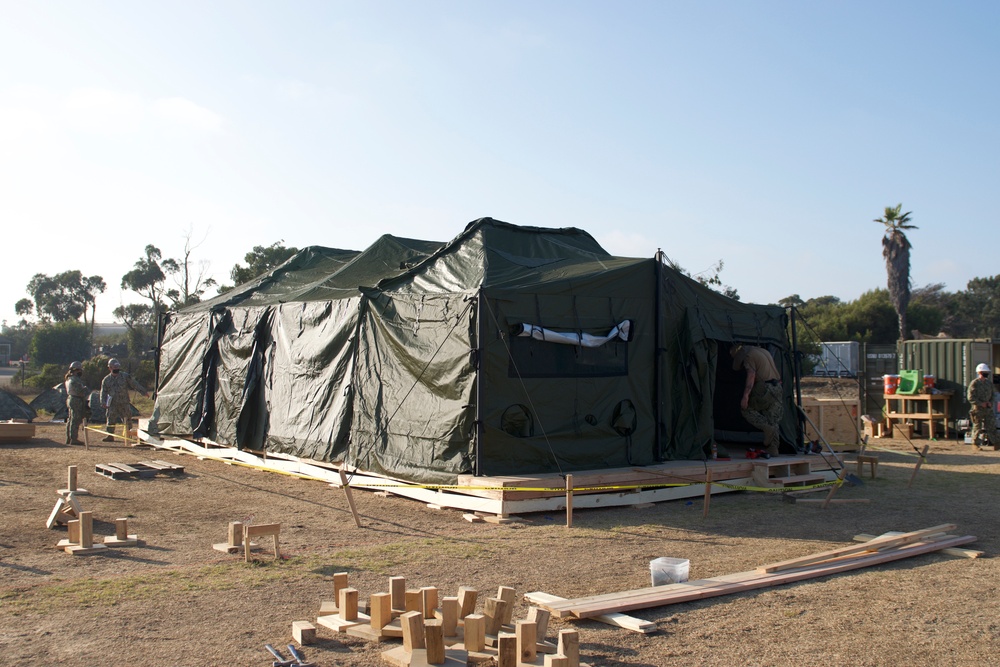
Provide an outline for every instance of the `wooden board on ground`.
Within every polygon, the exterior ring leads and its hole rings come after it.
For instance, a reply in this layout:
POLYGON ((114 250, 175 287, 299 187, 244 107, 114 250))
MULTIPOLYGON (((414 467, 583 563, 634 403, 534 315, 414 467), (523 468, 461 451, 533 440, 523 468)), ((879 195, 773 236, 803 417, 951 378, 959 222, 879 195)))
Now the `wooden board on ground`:
MULTIPOLYGON (((416 648, 412 653, 406 651, 400 646, 382 653, 383 660, 396 667, 430 667, 431 663, 427 661, 426 649, 416 648)), ((468 663, 468 656, 466 651, 457 649, 446 649, 444 663, 435 663, 447 667, 466 667, 468 663)))
POLYGON ((901 545, 886 551, 845 556, 840 559, 780 572, 762 573, 755 571, 743 572, 706 579, 574 599, 555 603, 538 603, 557 617, 591 618, 610 613, 657 607, 796 582, 810 578, 821 577, 954 547, 976 541, 974 535, 948 538, 930 538, 926 541, 901 545))
MULTIPOLYGON (((655 623, 621 613, 612 613, 601 615, 591 618, 594 620, 644 634, 651 634, 656 632, 658 628, 655 623)), ((525 600, 532 604, 544 607, 548 604, 565 601, 567 599, 541 592, 531 592, 524 595, 525 600)))

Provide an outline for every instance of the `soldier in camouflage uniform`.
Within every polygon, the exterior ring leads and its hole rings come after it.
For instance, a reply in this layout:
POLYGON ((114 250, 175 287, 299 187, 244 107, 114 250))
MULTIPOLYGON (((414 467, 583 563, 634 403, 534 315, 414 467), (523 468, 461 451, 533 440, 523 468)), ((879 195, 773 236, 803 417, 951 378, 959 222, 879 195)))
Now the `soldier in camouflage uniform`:
POLYGON ((113 358, 108 361, 109 373, 102 381, 100 397, 102 405, 106 407, 106 431, 110 434, 102 440, 108 442, 114 441, 114 424, 121 423, 125 425, 126 436, 131 431, 131 408, 129 394, 130 388, 147 396, 146 390, 140 385, 127 373, 120 370, 120 362, 113 358))
POLYGON ((978 377, 971 382, 967 391, 967 397, 970 404, 970 419, 972 426, 971 438, 973 446, 978 446, 980 433, 984 436, 985 442, 995 450, 1000 449, 1000 439, 997 434, 994 404, 994 386, 990 376, 990 367, 984 363, 977 366, 978 377))
POLYGON ((82 364, 78 361, 74 361, 70 365, 65 377, 64 384, 66 392, 66 403, 68 411, 66 419, 66 445, 81 445, 85 444, 78 438, 80 424, 85 418, 89 407, 87 401, 90 392, 82 379, 83 371, 82 364))
POLYGON ((780 377, 771 354, 762 348, 750 345, 733 344, 729 350, 733 360, 733 370, 746 370, 746 381, 740 404, 741 413, 745 420, 764 433, 764 447, 769 455, 774 456, 779 454, 779 426, 783 413, 783 398, 780 377))

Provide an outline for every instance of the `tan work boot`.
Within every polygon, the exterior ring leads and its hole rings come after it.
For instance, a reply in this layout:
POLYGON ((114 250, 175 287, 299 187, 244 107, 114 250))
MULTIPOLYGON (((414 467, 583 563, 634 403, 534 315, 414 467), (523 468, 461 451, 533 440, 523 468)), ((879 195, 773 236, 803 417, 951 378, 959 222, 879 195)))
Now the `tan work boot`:
POLYGON ((114 436, 109 434, 109 435, 103 438, 101 442, 113 442, 115 438, 114 437, 114 436))

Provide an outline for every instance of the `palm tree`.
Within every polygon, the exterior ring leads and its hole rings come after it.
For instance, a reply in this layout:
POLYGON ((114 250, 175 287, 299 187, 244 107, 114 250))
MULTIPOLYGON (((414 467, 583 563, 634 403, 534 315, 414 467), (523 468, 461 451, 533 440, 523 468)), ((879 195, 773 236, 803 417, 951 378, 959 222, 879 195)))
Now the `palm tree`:
POLYGON ((899 340, 905 340, 907 327, 906 314, 911 295, 910 270, 910 253, 911 245, 903 230, 918 229, 910 221, 911 212, 901 213, 901 203, 894 207, 884 207, 884 217, 873 220, 885 226, 885 234, 882 240, 883 251, 888 277, 887 285, 890 299, 898 315, 899 333, 899 340))

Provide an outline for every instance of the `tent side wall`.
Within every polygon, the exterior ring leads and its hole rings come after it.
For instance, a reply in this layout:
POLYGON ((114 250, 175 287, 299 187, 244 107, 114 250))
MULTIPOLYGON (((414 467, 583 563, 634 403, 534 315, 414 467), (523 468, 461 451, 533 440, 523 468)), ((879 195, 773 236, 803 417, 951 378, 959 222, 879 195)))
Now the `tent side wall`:
POLYGON ((480 408, 483 436, 478 452, 478 475, 510 475, 644 465, 655 463, 654 358, 655 302, 653 297, 652 262, 648 261, 570 281, 541 284, 526 290, 490 290, 484 294, 483 403, 480 408), (605 335, 626 319, 630 322, 630 340, 614 339, 593 348, 509 335, 519 324, 530 323, 553 331, 605 335))
POLYGON ((157 433, 165 435, 191 435, 202 421, 206 384, 206 366, 213 344, 214 326, 212 313, 207 311, 186 314, 174 313, 167 315, 158 356, 158 380, 155 409, 151 421, 151 427, 157 433))
POLYGON ((283 304, 276 310, 271 335, 273 343, 267 363, 264 397, 269 421, 266 443, 267 450, 323 461, 332 461, 342 457, 346 450, 351 426, 351 398, 350 385, 353 368, 354 338, 357 327, 360 298, 321 302, 283 304))
POLYGON ((354 413, 350 449, 345 460, 362 469, 418 483, 452 483, 459 474, 472 472, 475 382, 476 373, 471 352, 471 340, 476 327, 474 302, 461 294, 418 294, 381 292, 373 295, 363 311, 355 379, 354 413))

